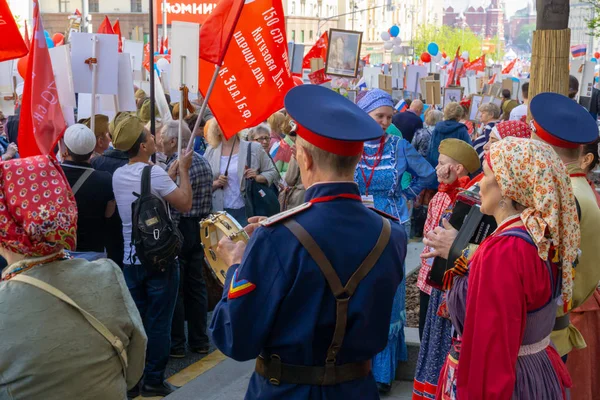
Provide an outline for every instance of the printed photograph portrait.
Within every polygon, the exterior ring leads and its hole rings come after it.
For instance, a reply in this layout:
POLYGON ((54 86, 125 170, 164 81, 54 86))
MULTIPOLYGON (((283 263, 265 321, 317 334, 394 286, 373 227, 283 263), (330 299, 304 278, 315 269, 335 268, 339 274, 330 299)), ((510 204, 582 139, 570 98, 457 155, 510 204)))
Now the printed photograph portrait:
POLYGON ((362 32, 351 31, 334 29, 330 29, 329 34, 329 44, 327 52, 327 60, 325 74, 346 77, 356 77, 358 73, 360 57, 360 50, 362 38, 362 32))
POLYGON ((451 102, 460 102, 462 98, 462 95, 464 88, 460 87, 447 87, 449 88, 444 88, 443 100, 442 107, 444 107, 451 102))
POLYGON ((471 105, 469 111, 469 115, 468 119, 472 121, 478 121, 478 112, 479 108, 482 103, 483 99, 483 95, 474 95, 472 96, 471 105))

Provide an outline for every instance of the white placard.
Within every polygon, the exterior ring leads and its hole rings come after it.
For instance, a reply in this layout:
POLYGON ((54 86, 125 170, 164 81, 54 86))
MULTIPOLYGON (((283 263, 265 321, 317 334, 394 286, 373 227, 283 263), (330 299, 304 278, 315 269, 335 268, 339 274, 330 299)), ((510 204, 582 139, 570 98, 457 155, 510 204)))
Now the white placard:
POLYGON ((74 113, 74 107, 68 106, 62 106, 62 104, 61 103, 61 107, 65 121, 68 127, 69 126, 75 124, 74 113))
POLYGON ((134 71, 140 71, 142 70, 144 43, 140 41, 135 41, 131 40, 123 39, 123 53, 128 53, 131 59, 131 65, 134 71))
POLYGON ((146 96, 149 96, 150 94, 150 82, 148 81, 140 81, 140 89, 142 89, 146 94, 146 96))
POLYGON ((71 59, 69 49, 69 45, 64 45, 49 49, 49 53, 51 60, 55 80, 59 99, 61 107, 75 107, 76 105, 75 95, 71 65, 71 59))
POLYGON ((155 76, 154 78, 155 96, 155 100, 160 116, 162 123, 172 120, 172 115, 168 104, 165 95, 162 85, 158 76, 157 75, 156 71, 154 71, 155 76))
POLYGON ((7 60, 9 61, 0 62, 0 93, 9 95, 13 93, 14 91, 12 75, 13 75, 13 64, 17 63, 12 60, 7 60))
POLYGON ((402 63, 396 62, 392 64, 391 70, 392 80, 392 88, 395 89, 404 89, 404 67, 402 63))
POLYGON ((194 93, 198 91, 199 35, 200 25, 195 23, 172 21, 171 37, 169 41, 171 48, 171 60, 170 87, 173 89, 179 89, 181 81, 181 57, 185 55, 184 81, 190 92, 194 93))
POLYGON ((477 94, 477 79, 475 75, 471 75, 461 79, 461 82, 464 82, 465 88, 464 96, 466 97, 472 94, 477 94))
POLYGON ((5 117, 15 115, 15 104, 14 100, 4 100, 4 96, 0 96, 0 111, 2 111, 5 117))
POLYGON ((118 63, 114 61, 118 60, 118 35, 84 33, 73 33, 71 36, 71 56, 73 75, 74 88, 76 93, 92 93, 92 67, 84 62, 92 57, 93 45, 93 39, 97 40, 96 47, 97 71, 97 84, 96 93, 116 95, 118 92, 118 63))
POLYGON ((427 68, 426 66, 412 65, 407 66, 406 86, 405 90, 414 93, 420 93, 420 79, 424 77, 428 76, 427 68))
MULTIPOLYGON (((109 120, 111 120, 116 116, 115 107, 115 95, 96 95, 96 107, 95 114, 102 114, 108 116, 109 120)), ((91 94, 85 93, 80 93, 78 96, 77 121, 91 117, 91 94)))
POLYGON ((129 54, 125 53, 120 53, 118 56, 118 69, 119 67, 118 76, 118 112, 131 111, 137 111, 134 94, 132 69, 130 64, 131 60, 129 54))
POLYGON ((590 109, 594 78, 594 70, 596 63, 590 61, 586 61, 583 57, 572 62, 571 69, 571 75, 575 76, 579 83, 579 90, 576 99, 580 104, 589 110, 590 109))
POLYGON ((378 88, 379 79, 378 76, 379 75, 381 70, 379 67, 369 66, 365 66, 363 69, 363 76, 368 89, 371 89, 378 88))

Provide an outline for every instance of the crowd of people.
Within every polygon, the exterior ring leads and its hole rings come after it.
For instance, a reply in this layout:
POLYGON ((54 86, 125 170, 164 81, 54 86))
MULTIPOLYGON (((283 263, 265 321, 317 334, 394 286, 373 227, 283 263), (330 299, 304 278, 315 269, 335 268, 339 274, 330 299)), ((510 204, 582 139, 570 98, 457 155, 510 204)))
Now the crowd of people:
POLYGON ((590 181, 599 161, 598 125, 590 113, 565 96, 543 93, 529 101, 527 82, 521 88, 522 105, 505 89, 501 106, 490 103, 479 106, 477 124, 467 123, 471 99, 450 103, 440 110, 413 99, 407 111, 397 113, 392 95, 378 88, 359 92, 355 104, 332 91, 307 85, 290 91, 284 108, 254 127, 227 138, 210 112, 199 124, 197 109, 174 107, 168 117, 156 113, 156 135, 150 131, 150 102, 143 90, 136 90, 138 113, 119 113, 111 120, 103 114, 82 121, 68 127, 55 157, 18 158, 18 112, 9 121, 0 114, 0 254, 5 261, 0 284, 0 300, 11 312, 0 317, 0 331, 6 332, 0 346, 0 389, 16 399, 112 398, 164 396, 178 389, 165 380, 167 361, 191 353, 208 354, 211 343, 236 360, 259 358, 249 391, 257 398, 318 398, 317 393, 285 385, 321 386, 326 393, 344 393, 351 398, 369 399, 390 391, 399 362, 406 361, 406 239, 422 235, 425 246, 418 274, 420 349, 413 387, 413 399, 509 398, 592 399, 600 390, 600 289, 600 253, 596 231, 600 223, 600 197, 590 181), (243 261, 243 248, 228 243, 219 250, 230 266, 223 295, 209 327, 205 260, 199 222, 219 210, 226 212, 252 235, 243 261), (158 267, 140 252, 140 227, 155 215, 137 213, 146 192, 166 207, 173 233, 181 236, 172 256, 158 267), (496 226, 481 243, 464 242, 456 262, 447 263, 441 283, 432 278, 436 260, 448 260, 462 228, 449 223, 462 193, 468 193, 496 226), (376 251, 391 219, 391 230, 362 285, 346 290, 347 299, 343 325, 347 332, 339 338, 340 292, 331 282, 331 268, 347 282, 358 266, 349 262, 376 251), (291 212, 259 229, 250 199, 251 181, 276 197, 278 210, 291 212), (326 101, 339 109, 339 131, 319 122, 326 101), (291 214, 323 249, 321 258, 288 223, 291 214), (298 365, 325 366, 323 382, 310 379, 298 365), (236 282, 245 280, 255 286, 253 295, 237 294, 236 282), (360 243, 360 233, 346 232, 352 226, 364 229, 364 243, 346 255, 351 243, 360 243), (184 112, 182 132, 176 118, 184 112), (300 313, 295 322, 284 313, 300 313), (324 268, 323 258, 337 261, 324 268), (371 214, 361 203, 385 216, 371 214), (273 389, 272 378, 283 384, 273 389), (273 377, 275 363, 281 376, 273 377))

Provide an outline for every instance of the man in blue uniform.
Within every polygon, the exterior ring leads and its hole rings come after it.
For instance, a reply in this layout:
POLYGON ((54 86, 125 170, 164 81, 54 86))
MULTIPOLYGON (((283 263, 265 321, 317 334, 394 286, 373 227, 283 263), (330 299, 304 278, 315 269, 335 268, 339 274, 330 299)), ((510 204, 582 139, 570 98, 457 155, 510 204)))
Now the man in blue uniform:
POLYGON ((402 226, 364 206, 353 178, 356 166, 362 154, 364 141, 377 139, 383 134, 379 125, 352 102, 332 91, 318 86, 307 85, 293 88, 285 98, 286 109, 297 125, 297 159, 303 183, 307 187, 305 204, 247 228, 252 237, 247 245, 224 238, 216 250, 229 267, 223 297, 214 310, 210 331, 214 343, 227 356, 240 361, 257 358, 255 371, 250 381, 245 399, 378 399, 379 395, 371 370, 371 358, 386 347, 393 297, 402 279, 407 240, 402 226))

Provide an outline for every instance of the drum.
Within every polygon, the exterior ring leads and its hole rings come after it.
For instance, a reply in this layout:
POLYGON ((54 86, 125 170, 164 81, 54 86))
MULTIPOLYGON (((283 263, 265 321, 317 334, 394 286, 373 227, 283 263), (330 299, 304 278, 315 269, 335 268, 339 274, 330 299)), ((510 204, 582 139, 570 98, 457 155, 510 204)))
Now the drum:
POLYGON ((217 256, 216 251, 219 242, 225 235, 235 242, 242 241, 246 243, 249 238, 243 228, 231 215, 226 212, 219 212, 210 215, 205 219, 200 222, 200 236, 206 259, 205 268, 205 277, 207 289, 209 311, 213 309, 222 296, 224 283, 229 265, 226 265, 222 259, 217 256))

